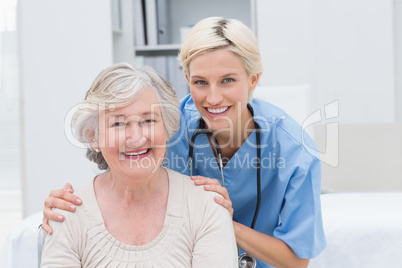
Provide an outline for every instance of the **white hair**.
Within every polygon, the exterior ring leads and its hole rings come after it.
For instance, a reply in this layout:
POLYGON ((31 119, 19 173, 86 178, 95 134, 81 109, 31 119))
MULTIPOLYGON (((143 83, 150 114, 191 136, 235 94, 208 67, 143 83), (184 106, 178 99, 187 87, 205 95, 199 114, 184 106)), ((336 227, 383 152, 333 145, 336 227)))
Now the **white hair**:
MULTIPOLYGON (((76 137, 79 141, 85 144, 89 144, 94 140, 98 140, 98 134, 99 112, 104 111, 110 108, 120 108, 129 105, 145 88, 153 90, 156 94, 161 106, 161 110, 165 132, 168 141, 179 129, 180 118, 178 109, 179 107, 179 102, 172 87, 164 80, 150 67, 144 67, 140 69, 135 68, 126 63, 120 63, 107 68, 99 73, 92 85, 85 95, 85 99, 79 106, 73 117, 72 122, 76 137)), ((96 152, 89 147, 87 150, 87 158, 92 161, 98 164, 99 169, 103 170, 108 169, 108 165, 100 152, 96 152)))

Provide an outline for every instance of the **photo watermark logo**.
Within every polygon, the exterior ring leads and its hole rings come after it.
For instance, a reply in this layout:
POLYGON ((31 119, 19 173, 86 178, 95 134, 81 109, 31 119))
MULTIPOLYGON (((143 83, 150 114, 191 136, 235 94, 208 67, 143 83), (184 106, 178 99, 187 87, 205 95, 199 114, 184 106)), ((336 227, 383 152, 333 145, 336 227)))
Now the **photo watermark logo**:
MULTIPOLYGON (((300 128, 301 134, 301 142, 306 151, 324 163, 332 167, 337 167, 339 163, 339 122, 333 119, 339 118, 339 101, 337 100, 324 106, 323 110, 317 110, 306 118, 303 122, 300 128), (306 129, 320 123, 325 123, 326 130, 325 145, 325 150, 320 152, 314 142, 307 136, 306 129)), ((281 121, 290 120, 286 115, 279 115, 268 118, 256 115, 248 120, 258 121, 260 125, 260 135, 270 134, 269 142, 263 141, 258 145, 252 142, 249 138, 244 141, 249 147, 272 148, 266 152, 266 154, 261 156, 260 163, 262 168, 279 169, 286 168, 286 161, 288 156, 280 154, 280 147, 278 153, 275 149, 278 145, 277 128, 281 121)), ((181 126, 179 130, 170 141, 169 143, 151 145, 157 148, 163 148, 167 149, 170 146, 175 146, 184 140, 190 144, 191 138, 187 133, 194 133, 197 129, 199 125, 199 117, 191 117, 190 120, 184 120, 185 116, 181 113, 181 126)), ((91 143, 80 141, 74 134, 72 126, 73 119, 76 113, 83 108, 80 104, 71 108, 68 112, 65 118, 65 136, 71 144, 79 148, 91 148, 91 143)), ((224 117, 219 119, 227 122, 225 127, 218 130, 218 134, 226 132, 230 134, 229 142, 219 145, 224 148, 233 146, 233 141, 243 135, 247 136, 251 133, 246 133, 249 129, 239 128, 238 125, 233 123, 230 117, 224 117), (234 129, 235 124, 238 128, 234 129)), ((99 103, 97 114, 96 130, 102 124, 106 126, 109 121, 108 112, 113 111, 117 108, 112 104, 99 103)), ((237 153, 232 159, 224 159, 225 162, 234 161, 236 168, 251 168, 256 165, 258 160, 246 153, 240 157, 237 153)), ((106 146, 113 147, 119 145, 117 140, 124 141, 127 137, 126 127, 124 126, 106 140, 97 142, 102 147, 106 146)), ((206 159, 202 157, 194 157, 195 164, 202 168, 209 168, 216 165, 216 158, 206 159)), ((120 118, 124 124, 132 122, 144 122, 150 119, 137 115, 133 115, 126 118, 120 118)), ((146 129, 142 129, 139 136, 146 136, 152 143, 153 137, 157 134, 152 126, 146 129)), ((151 104, 150 115, 157 109, 177 109, 172 105, 151 104)), ((181 161, 177 160, 183 168, 188 168, 187 153, 184 153, 181 161)), ((208 148, 211 144, 207 142, 204 144, 196 144, 200 148, 208 148)), ((171 163, 175 161, 168 156, 163 162, 166 163, 171 163)), ((144 165, 148 166, 153 164, 144 161, 144 165)), ((159 164, 159 161, 152 166, 159 164)))
MULTIPOLYGON (((302 139, 304 148, 313 156, 320 159, 322 163, 324 163, 332 167, 337 167, 339 163, 339 121, 331 122, 325 124, 326 128, 326 136, 324 140, 326 145, 325 151, 321 152, 317 149, 313 147, 306 142, 305 131, 302 132, 302 139)), ((339 101, 337 100, 331 103, 327 104, 324 108, 324 112, 325 116, 323 117, 321 110, 318 110, 310 115, 302 124, 302 129, 305 130, 306 128, 315 124, 324 122, 332 119, 339 118, 339 101)))

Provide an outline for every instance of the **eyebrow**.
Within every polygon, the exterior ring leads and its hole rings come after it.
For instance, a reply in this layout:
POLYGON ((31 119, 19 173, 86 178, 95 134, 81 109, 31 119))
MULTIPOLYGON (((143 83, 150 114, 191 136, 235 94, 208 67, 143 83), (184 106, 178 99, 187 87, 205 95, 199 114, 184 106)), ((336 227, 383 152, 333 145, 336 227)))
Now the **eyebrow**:
MULTIPOLYGON (((146 116, 153 115, 157 117, 160 115, 157 113, 155 113, 147 111, 137 115, 130 115, 127 117, 135 116, 145 117, 146 116)), ((113 115, 115 114, 109 114, 108 117, 126 117, 128 116, 124 114, 119 114, 113 115)))
MULTIPOLYGON (((222 77, 232 76, 236 76, 239 74, 235 73, 228 73, 221 76, 222 77)), ((205 77, 198 75, 193 75, 195 76, 190 76, 190 78, 203 79, 205 79, 205 77)))

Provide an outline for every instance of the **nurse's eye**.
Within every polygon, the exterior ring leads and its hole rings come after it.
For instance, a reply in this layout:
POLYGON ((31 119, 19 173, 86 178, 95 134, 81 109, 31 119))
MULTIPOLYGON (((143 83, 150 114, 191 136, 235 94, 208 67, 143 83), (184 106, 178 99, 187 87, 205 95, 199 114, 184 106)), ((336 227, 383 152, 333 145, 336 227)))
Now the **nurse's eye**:
POLYGON ((195 84, 201 85, 205 85, 208 83, 206 81, 202 80, 198 80, 193 83, 195 84))
POLYGON ((229 83, 234 81, 234 79, 230 78, 225 78, 223 81, 223 83, 229 83))

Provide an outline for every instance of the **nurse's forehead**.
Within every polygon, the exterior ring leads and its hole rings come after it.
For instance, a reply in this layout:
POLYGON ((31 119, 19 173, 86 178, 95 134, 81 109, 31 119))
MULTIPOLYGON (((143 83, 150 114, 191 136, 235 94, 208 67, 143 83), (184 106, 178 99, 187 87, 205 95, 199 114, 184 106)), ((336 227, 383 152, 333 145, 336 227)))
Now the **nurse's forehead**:
POLYGON ((240 62, 235 63, 231 64, 230 62, 226 62, 221 64, 219 63, 200 64, 196 62, 192 62, 189 66, 189 76, 192 77, 196 77, 201 76, 199 77, 214 76, 222 76, 241 75, 247 72, 242 63, 240 62))
MULTIPOLYGON (((239 74, 234 72, 233 72, 230 72, 226 73, 220 73, 222 74, 215 73, 215 76, 220 76, 225 77, 232 76, 236 76, 239 74)), ((206 78, 204 77, 209 75, 207 74, 206 74, 194 72, 194 73, 190 75, 193 78, 206 78)))
POLYGON ((225 48, 221 48, 223 49, 217 49, 199 54, 192 59, 189 64, 197 62, 210 62, 211 60, 215 62, 220 62, 220 64, 230 61, 233 63, 234 62, 242 62, 242 58, 237 54, 225 48))

